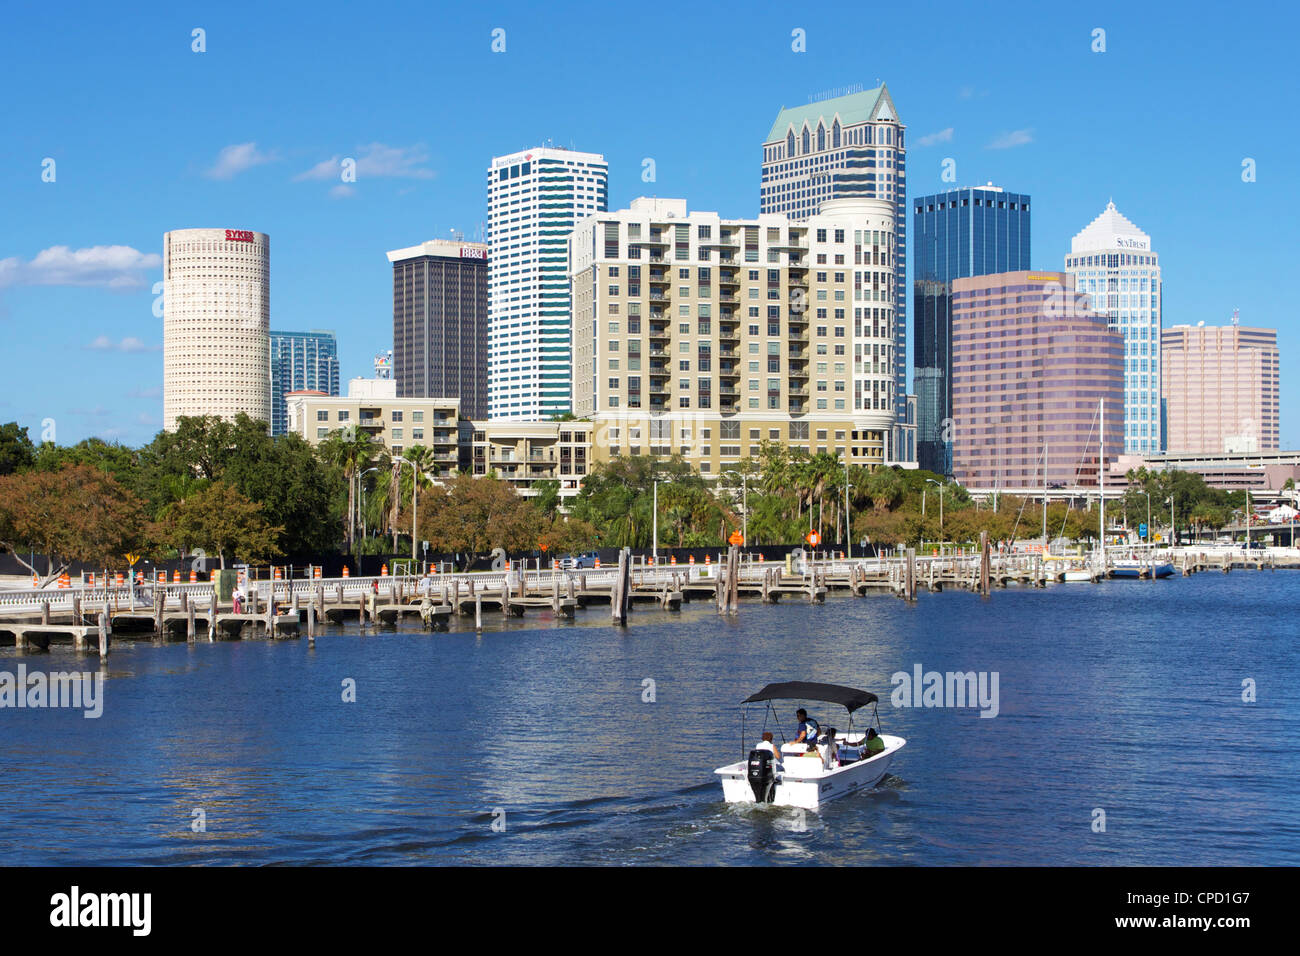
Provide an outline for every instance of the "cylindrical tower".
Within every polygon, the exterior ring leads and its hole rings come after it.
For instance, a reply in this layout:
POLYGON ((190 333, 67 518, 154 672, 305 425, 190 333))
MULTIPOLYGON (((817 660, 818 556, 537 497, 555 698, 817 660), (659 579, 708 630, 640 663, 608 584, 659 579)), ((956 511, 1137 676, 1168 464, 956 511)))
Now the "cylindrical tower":
POLYGON ((269 424, 272 415, 270 373, 269 318, 269 235, 248 230, 195 228, 169 231, 164 235, 164 428, 174 431, 178 416, 212 415, 232 420, 240 411, 269 424))
POLYGON ((896 259, 898 252, 895 240, 896 210, 892 202, 879 199, 847 198, 822 202, 813 225, 842 227, 846 238, 852 242, 853 260, 842 264, 852 270, 853 298, 853 415, 858 428, 870 433, 883 443, 895 420, 895 345, 896 259))

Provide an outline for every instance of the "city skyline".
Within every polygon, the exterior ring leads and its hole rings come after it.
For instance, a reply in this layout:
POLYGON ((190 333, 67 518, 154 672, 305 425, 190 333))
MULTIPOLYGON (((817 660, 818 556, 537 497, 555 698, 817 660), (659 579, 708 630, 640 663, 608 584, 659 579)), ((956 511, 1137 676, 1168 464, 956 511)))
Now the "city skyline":
MULTIPOLYGON (((600 65, 624 62, 667 27, 622 14, 610 24, 576 23, 571 38, 591 51, 582 65, 553 65, 547 14, 508 6, 488 20, 453 12, 438 24, 448 47, 438 72, 475 74, 494 109, 465 111, 450 97, 411 117, 384 102, 391 74, 344 71, 345 83, 333 83, 333 54, 349 50, 348 62, 379 63, 384 43, 415 49, 418 38, 299 21, 286 11, 203 13, 195 22, 140 13, 116 18, 90 8, 57 35, 26 10, 11 15, 16 27, 0 45, 18 76, 44 76, 44 59, 72 64, 11 104, 13 141, 0 161, 8 228, 0 254, 0 323, 10 340, 11 390, 0 399, 0 420, 18 420, 38 441, 49 418, 62 444, 92 435, 139 445, 162 428, 162 320, 154 311, 164 231, 196 227, 247 229, 276 237, 270 320, 275 329, 336 328, 343 380, 368 372, 377 330, 390 309, 391 273, 372 264, 383 250, 460 231, 472 239, 487 218, 481 176, 491 157, 551 140, 608 158, 610 208, 623 208, 637 195, 674 195, 730 218, 756 216, 761 143, 776 114, 839 85, 887 86, 907 127, 909 198, 994 180, 1035 196, 1033 267, 1057 270, 1070 239, 1109 199, 1160 242, 1165 324, 1223 324, 1237 307, 1244 325, 1278 328, 1282 355, 1297 345, 1295 326, 1271 277, 1285 274, 1297 226, 1282 215, 1296 163, 1295 133, 1280 124, 1280 32, 1261 38, 1230 22, 1214 35, 1217 54, 1241 57, 1230 75, 1211 85, 1201 77, 1206 42, 1199 24, 1136 10, 1096 15, 1097 23, 1056 11, 1033 21, 1036 41, 1016 63, 1006 57, 1014 38, 994 37, 976 51, 940 35, 922 51, 885 43, 865 57, 850 37, 856 24, 903 36, 931 18, 919 13, 758 14, 736 24, 719 12, 692 10, 674 21, 696 25, 672 41, 686 54, 708 48, 722 70, 757 56, 777 66, 728 94, 724 111, 713 97, 694 97, 689 80, 666 78, 675 126, 641 123, 617 110, 624 93, 580 81, 600 65), (1150 100, 1175 102, 1195 85, 1199 109, 1112 112, 1106 97, 1137 84, 1150 100), (1204 114, 1233 111, 1232 136, 1213 148, 1188 152, 1183 143, 1204 137, 1204 114), (1202 212, 1209 205, 1235 239, 1209 243, 1202 212), (726 50, 713 49, 708 32, 726 21, 735 33, 726 50), (293 116, 275 104, 320 80, 293 116), (55 111, 71 89, 86 89, 84 110, 55 111), (225 104, 264 84, 268 90, 235 114, 225 104), (531 88, 524 79, 547 67, 555 72, 554 86, 531 88), (281 55, 277 37, 290 22, 298 43, 281 55), (158 70, 166 72, 170 96, 143 81, 158 70), (202 25, 207 50, 194 53, 191 30, 202 25), (491 52, 496 27, 505 30, 505 52, 491 52), (1098 26, 1106 30, 1106 52, 1092 52, 1098 26), (1257 163, 1258 181, 1242 181, 1247 159, 1257 163), (804 31, 807 53, 792 50, 795 30, 804 31), (247 78, 234 65, 259 62, 247 78), (351 159, 355 182, 342 178, 351 159), (55 347, 66 361, 48 362, 55 347)), ((1296 396, 1282 384, 1282 447, 1300 446, 1296 396)))

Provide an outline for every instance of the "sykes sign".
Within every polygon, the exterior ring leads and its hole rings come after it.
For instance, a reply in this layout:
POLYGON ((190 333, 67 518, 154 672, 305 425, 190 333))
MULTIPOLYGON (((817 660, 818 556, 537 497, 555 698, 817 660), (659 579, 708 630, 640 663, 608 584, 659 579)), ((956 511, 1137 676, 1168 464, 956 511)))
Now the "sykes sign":
POLYGON ((255 242, 253 231, 245 230, 235 230, 227 229, 225 232, 225 241, 255 242))

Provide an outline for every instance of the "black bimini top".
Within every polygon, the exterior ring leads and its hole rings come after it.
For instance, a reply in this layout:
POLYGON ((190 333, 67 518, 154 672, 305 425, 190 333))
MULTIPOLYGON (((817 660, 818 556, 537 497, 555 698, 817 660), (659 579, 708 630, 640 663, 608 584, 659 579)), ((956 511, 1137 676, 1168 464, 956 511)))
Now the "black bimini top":
POLYGON ((745 699, 742 703, 759 702, 773 700, 810 700, 840 704, 851 713, 863 705, 877 702, 877 696, 869 692, 840 685, 794 681, 768 684, 761 690, 745 699))

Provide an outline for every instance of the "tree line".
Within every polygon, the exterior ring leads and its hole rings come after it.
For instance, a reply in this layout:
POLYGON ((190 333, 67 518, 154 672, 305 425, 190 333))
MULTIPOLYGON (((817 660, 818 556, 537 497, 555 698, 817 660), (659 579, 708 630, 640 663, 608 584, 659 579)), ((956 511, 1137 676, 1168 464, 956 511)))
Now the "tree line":
MULTIPOLYGON (((849 465, 828 452, 811 454, 771 441, 711 482, 680 458, 621 457, 595 464, 576 495, 563 504, 557 481, 538 481, 525 493, 494 474, 440 476, 430 448, 406 448, 400 460, 366 433, 340 428, 315 448, 297 435, 269 436, 265 423, 241 415, 231 422, 208 416, 179 419, 177 427, 137 449, 91 437, 72 446, 36 445, 16 423, 0 425, 0 548, 49 581, 74 561, 121 568, 128 553, 157 560, 203 553, 223 567, 232 559, 257 563, 330 554, 398 554, 410 548, 411 507, 417 508, 415 536, 434 553, 479 556, 493 551, 563 554, 602 548, 649 548, 657 527, 661 547, 720 547, 741 527, 751 545, 799 545, 815 530, 825 545, 844 542, 916 546, 930 542, 973 543, 986 530, 994 541, 1041 535, 1042 503, 1005 496, 977 503, 961 485, 926 471, 849 465), (44 555, 43 567, 31 567, 30 554, 44 555)), ((1117 510, 1134 526, 1145 517, 1148 492, 1154 509, 1172 496, 1186 524, 1215 528, 1229 524, 1245 496, 1210 489, 1195 473, 1138 471, 1117 510)), ((1045 513, 1049 539, 1093 540, 1099 536, 1098 512, 1055 503, 1045 513)))

